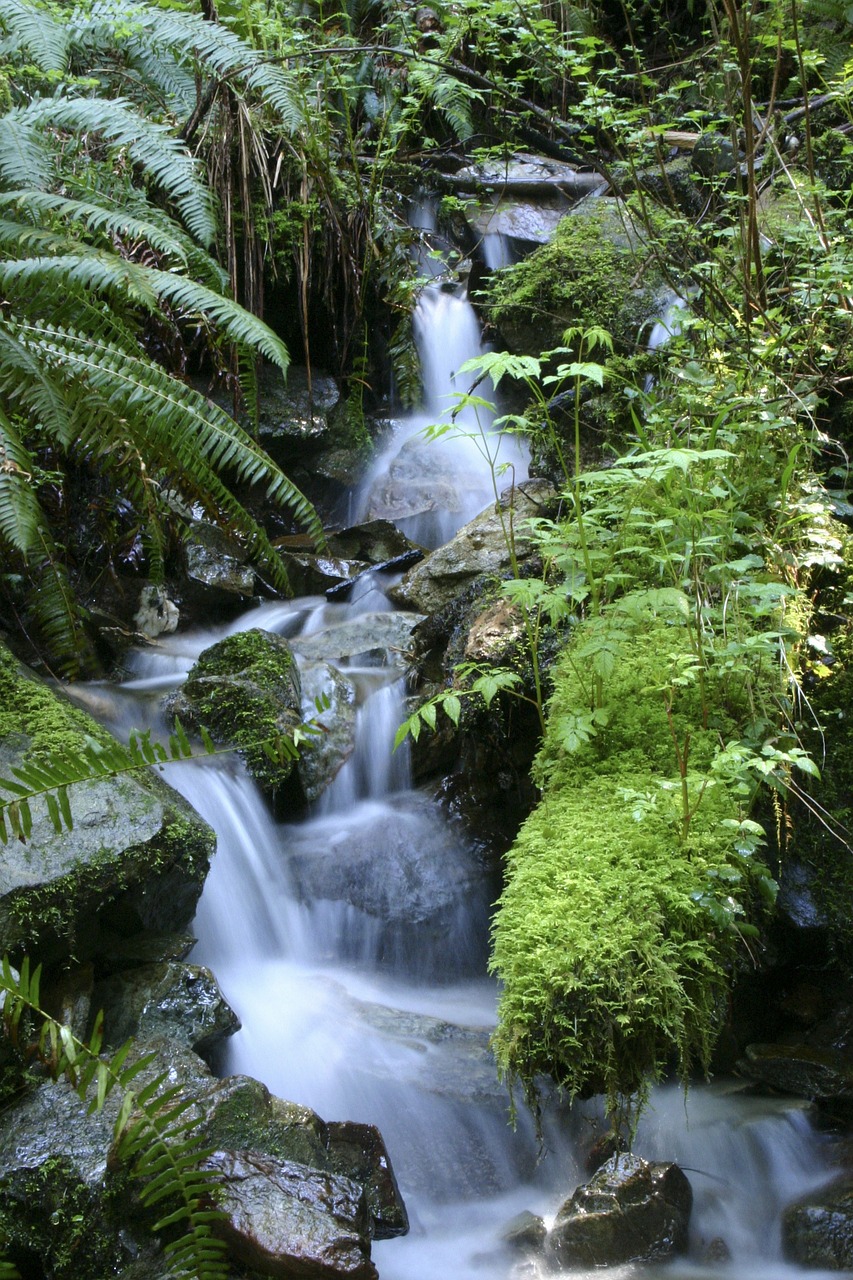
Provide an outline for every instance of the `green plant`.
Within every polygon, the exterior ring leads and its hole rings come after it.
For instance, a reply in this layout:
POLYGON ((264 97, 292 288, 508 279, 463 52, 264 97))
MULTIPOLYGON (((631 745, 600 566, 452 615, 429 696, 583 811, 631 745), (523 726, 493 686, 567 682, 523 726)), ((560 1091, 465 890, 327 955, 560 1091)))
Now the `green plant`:
POLYGON ((68 1026, 51 1017, 40 1005, 40 966, 31 972, 26 958, 17 973, 4 956, 0 976, 5 1034, 26 1057, 35 1058, 53 1079, 65 1078, 92 1112, 102 1110, 112 1093, 121 1096, 114 1123, 113 1160, 127 1166, 142 1183, 140 1198, 144 1207, 155 1211, 152 1231, 165 1235, 164 1249, 170 1274, 201 1280, 225 1280, 228 1270, 224 1242, 213 1233, 224 1215, 217 1207, 217 1178, 201 1166, 207 1152, 194 1137, 193 1100, 182 1095, 180 1087, 169 1084, 169 1072, 150 1075, 154 1054, 135 1055, 130 1040, 109 1057, 102 1056, 103 1029, 100 1015, 87 1042, 76 1037, 68 1026), (146 1073, 150 1078, 140 1085, 140 1077, 146 1073))

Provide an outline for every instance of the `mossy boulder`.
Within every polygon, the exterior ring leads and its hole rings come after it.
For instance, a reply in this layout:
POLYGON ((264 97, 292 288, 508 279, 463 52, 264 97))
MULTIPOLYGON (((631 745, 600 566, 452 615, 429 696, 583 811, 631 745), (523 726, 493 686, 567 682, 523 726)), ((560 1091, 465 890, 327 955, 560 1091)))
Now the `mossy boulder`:
POLYGON ((488 319, 498 328, 513 351, 533 355, 562 345, 564 331, 573 326, 599 326, 611 332, 618 353, 629 354, 635 349, 642 325, 657 312, 666 289, 660 272, 652 260, 647 236, 624 202, 611 198, 589 197, 579 202, 559 224, 552 240, 519 263, 495 273, 486 289, 485 303, 488 319))
MULTIPOLYGON (((13 838, 4 846, 0 874, 0 951, 37 953, 42 960, 56 960, 73 953, 81 959, 96 953, 103 934, 131 935, 145 928, 166 933, 182 929, 193 917, 215 843, 214 834, 185 801, 152 771, 73 784, 68 793, 74 828, 57 833, 43 801, 32 801, 32 830, 25 843, 13 838)), ((70 763, 88 739, 105 744, 113 741, 104 729, 21 666, 0 645, 0 776, 10 777, 12 768, 24 761, 36 763, 61 756, 70 763)))
POLYGON ((689 627, 677 611, 636 619, 632 625, 617 610, 581 625, 554 670, 555 684, 545 740, 534 771, 544 797, 522 829, 508 857, 507 881, 495 922, 493 967, 504 984, 494 1047, 502 1069, 534 1088, 537 1073, 548 1073, 573 1096, 605 1092, 612 1108, 676 1062, 685 1077, 694 1063, 705 1065, 723 1022, 739 927, 757 907, 766 870, 757 857, 740 857, 737 799, 710 769, 720 741, 738 740, 750 713, 743 693, 707 672, 704 688, 678 680, 691 652, 689 627), (597 677, 603 695, 597 723, 590 705, 597 677), (681 748, 689 743, 689 769, 681 748))
POLYGON ((302 720, 300 677, 291 649, 284 637, 258 629, 252 629, 229 636, 202 652, 191 670, 176 706, 195 725, 205 728, 216 743, 237 748, 245 758, 250 772, 279 814, 302 804, 301 789, 295 769, 295 755, 275 747, 276 741, 291 741, 302 720))
POLYGON ((848 1174, 787 1207, 782 1217, 782 1244, 785 1259, 801 1267, 826 1271, 848 1271, 853 1268, 853 1178, 848 1174))

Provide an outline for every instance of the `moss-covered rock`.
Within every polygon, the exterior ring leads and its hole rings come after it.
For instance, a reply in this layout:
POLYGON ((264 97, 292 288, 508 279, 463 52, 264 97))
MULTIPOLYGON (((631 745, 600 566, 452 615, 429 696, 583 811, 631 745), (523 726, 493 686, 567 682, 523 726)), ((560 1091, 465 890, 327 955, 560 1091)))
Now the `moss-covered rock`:
POLYGON ((622 201, 592 196, 578 203, 560 223, 552 240, 519 263, 495 273, 486 291, 486 312, 514 351, 533 355, 562 345, 563 331, 574 325, 603 327, 612 334, 618 352, 629 353, 635 348, 643 323, 656 312, 665 289, 661 274, 651 262, 647 238, 622 201))
POLYGON ((277 739, 291 740, 302 720, 300 677, 288 642, 280 636, 257 628, 231 635, 204 651, 190 672, 180 698, 181 709, 198 726, 203 726, 217 743, 238 748, 245 757, 250 772, 279 813, 302 802, 301 791, 294 768, 295 757, 286 751, 274 750, 270 756, 262 744, 272 748, 277 739))
MULTIPOLYGON (((12 839, 4 846, 0 874, 0 951, 37 953, 45 961, 75 953, 80 958, 96 953, 102 932, 130 935, 144 928, 167 932, 181 929, 192 919, 216 839, 190 806, 153 771, 76 784, 68 789, 74 829, 57 833, 42 800, 32 802, 33 829, 25 843, 12 839)), ((0 775, 5 776, 24 759, 37 763, 59 755, 71 761, 88 738, 103 743, 113 741, 106 731, 23 668, 0 645, 0 775)))
POLYGON ((572 1094, 605 1093, 613 1107, 621 1095, 640 1091, 674 1059, 685 1074, 694 1062, 705 1065, 723 1017, 729 966, 736 951, 738 919, 750 906, 754 888, 748 864, 735 849, 739 810, 726 786, 711 779, 710 766, 719 742, 736 738, 746 711, 742 686, 681 684, 677 675, 691 649, 685 620, 657 618, 631 631, 608 630, 607 621, 583 625, 557 666, 546 737, 536 767, 544 798, 523 827, 509 856, 508 877, 494 926, 494 968, 504 984, 495 1047, 502 1070, 532 1085, 537 1072, 548 1073, 572 1094), (592 650, 609 648, 612 658, 598 724, 591 718, 592 650), (681 775, 685 744, 689 744, 689 768, 681 775))

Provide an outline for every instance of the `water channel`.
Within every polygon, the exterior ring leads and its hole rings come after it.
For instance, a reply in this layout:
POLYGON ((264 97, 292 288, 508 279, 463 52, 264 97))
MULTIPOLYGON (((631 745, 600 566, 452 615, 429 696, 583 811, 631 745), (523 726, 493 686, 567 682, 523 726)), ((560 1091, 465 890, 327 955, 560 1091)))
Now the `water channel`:
MULTIPOLYGON (((254 1074, 280 1096, 308 1105, 325 1118, 377 1123, 386 1140, 412 1221, 409 1237, 375 1244, 374 1257, 382 1280, 506 1280, 548 1274, 501 1247, 500 1230, 522 1208, 549 1216, 585 1175, 583 1156, 600 1123, 594 1104, 548 1113, 541 1145, 522 1107, 516 1130, 509 1126, 506 1090, 496 1081, 487 1039, 495 1018, 496 989, 485 973, 488 915, 496 891, 465 839, 428 796, 411 789, 405 752, 392 753, 393 732, 402 717, 404 669, 391 652, 380 662, 351 655, 336 662, 357 700, 356 747, 307 821, 276 825, 239 762, 186 764, 172 768, 168 778, 218 831, 218 851, 197 913, 195 960, 211 966, 244 1027, 224 1050, 220 1071, 254 1074)), ((722 1237, 733 1258, 725 1273, 736 1280, 799 1274, 780 1260, 779 1214, 786 1203, 827 1177, 827 1147, 798 1102, 754 1097, 736 1081, 694 1088, 687 1099, 675 1088, 659 1089, 641 1125, 635 1148, 644 1157, 678 1160, 688 1172, 695 1195, 690 1258, 642 1275, 680 1280, 720 1274, 701 1261, 708 1243, 722 1237)), ((227 627, 174 635, 131 657, 131 678, 117 689, 92 691, 102 714, 120 734, 152 722, 163 730, 162 699, 181 682, 200 651, 229 631, 258 626, 288 637, 306 670, 319 650, 334 654, 340 626, 364 625, 391 608, 376 577, 347 605, 316 598, 260 605, 227 627)), ((425 417, 412 419, 387 450, 369 483, 374 490, 401 459, 424 448, 419 430, 445 408, 460 363, 478 349, 477 323, 465 298, 436 286, 427 291, 417 316, 428 383, 425 417)), ((413 520, 412 533, 436 543, 491 499, 488 422, 461 424, 475 439, 427 447, 460 448, 465 485, 452 513, 434 512, 413 520)), ((510 441, 516 475, 525 463, 510 441)), ((608 1273, 616 1280, 634 1273, 624 1267, 608 1273)))

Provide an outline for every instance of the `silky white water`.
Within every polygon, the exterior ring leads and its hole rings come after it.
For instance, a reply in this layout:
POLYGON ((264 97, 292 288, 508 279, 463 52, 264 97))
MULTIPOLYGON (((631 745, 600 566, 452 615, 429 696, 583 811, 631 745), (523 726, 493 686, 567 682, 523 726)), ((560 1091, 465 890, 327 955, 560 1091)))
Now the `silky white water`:
MULTIPOLYGON (((501 1228, 522 1208, 550 1217, 585 1175, 582 1155, 600 1131, 596 1106, 546 1107, 542 1148, 522 1106, 516 1131, 508 1124, 508 1097, 496 1078, 487 1040, 495 1021, 496 989, 486 974, 488 917, 497 889, 465 838, 429 797, 411 790, 406 752, 392 752, 394 729, 403 716, 403 670, 392 652, 384 665, 339 664, 358 701, 354 748, 310 816, 297 824, 276 824, 239 762, 206 761, 170 766, 169 777, 217 831, 218 848, 197 914, 195 960, 211 966, 243 1025, 221 1053, 220 1071, 252 1073, 281 1096, 312 1107, 325 1119, 376 1122, 385 1137, 412 1221, 409 1237, 376 1243, 373 1254, 383 1280, 511 1280, 548 1275, 543 1264, 520 1260, 501 1245, 501 1228)), ((658 1089, 640 1127, 634 1150, 652 1159, 677 1159, 686 1169, 695 1193, 690 1258, 637 1273, 650 1279, 716 1276, 700 1259, 711 1241, 723 1238, 733 1258, 725 1273, 734 1280, 759 1280, 804 1274, 780 1261, 779 1220, 783 1206, 826 1177, 825 1148, 799 1103, 751 1097, 737 1087, 694 1087, 686 1101, 678 1089, 658 1089)), ((351 604, 330 604, 321 598, 263 605, 224 627, 168 637, 132 658, 133 677, 121 687, 94 686, 80 693, 91 710, 119 733, 162 722, 162 697, 178 686, 201 651, 231 631, 258 626, 288 637, 303 665, 334 642, 337 627, 378 608, 376 583, 351 604)), ((420 320, 435 410, 466 353, 453 345, 472 318, 456 311, 464 300, 437 290, 425 295, 420 320)), ((476 499, 467 462, 461 462, 463 494, 445 522, 448 529, 469 516, 471 503, 490 500, 491 467, 476 499)), ((635 1274, 630 1267, 608 1272, 616 1280, 635 1274)), ((464 339, 469 350, 480 341, 473 329, 464 339)))

